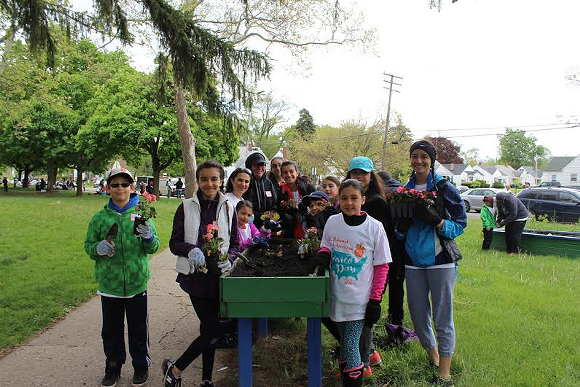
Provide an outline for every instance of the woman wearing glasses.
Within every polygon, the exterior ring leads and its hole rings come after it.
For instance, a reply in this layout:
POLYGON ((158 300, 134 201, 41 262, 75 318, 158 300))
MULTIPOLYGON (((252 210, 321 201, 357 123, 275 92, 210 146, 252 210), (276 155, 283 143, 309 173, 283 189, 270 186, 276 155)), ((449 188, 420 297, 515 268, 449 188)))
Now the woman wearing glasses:
POLYGON ((274 157, 270 162, 270 171, 268 174, 268 178, 272 183, 273 187, 276 192, 278 198, 282 197, 281 196, 281 184, 285 184, 284 183, 281 173, 281 168, 283 161, 284 161, 282 157, 274 157))

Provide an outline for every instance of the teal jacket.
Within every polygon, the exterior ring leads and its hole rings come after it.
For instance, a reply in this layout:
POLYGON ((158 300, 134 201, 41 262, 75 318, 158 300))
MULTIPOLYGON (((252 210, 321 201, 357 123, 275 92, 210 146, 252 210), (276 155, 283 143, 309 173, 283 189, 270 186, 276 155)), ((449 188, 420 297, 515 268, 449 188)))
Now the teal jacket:
POLYGON ((495 213, 492 212, 487 205, 484 204, 481 210, 480 216, 482 221, 482 227, 485 228, 494 228, 496 219, 495 218, 495 213))
POLYGON ((131 215, 135 212, 134 208, 139 202, 139 196, 131 193, 130 203, 121 210, 110 200, 108 204, 94 215, 89 223, 84 248, 89 257, 95 261, 94 275, 100 292, 116 296, 131 296, 146 290, 148 281, 150 277, 150 268, 148 254, 153 254, 158 250, 160 243, 153 221, 147 220, 152 228, 154 235, 150 241, 144 241, 133 234, 133 222, 131 215), (103 240, 114 223, 118 224, 118 234, 113 241, 115 245, 115 254, 111 257, 97 255, 96 248, 99 242, 103 240))

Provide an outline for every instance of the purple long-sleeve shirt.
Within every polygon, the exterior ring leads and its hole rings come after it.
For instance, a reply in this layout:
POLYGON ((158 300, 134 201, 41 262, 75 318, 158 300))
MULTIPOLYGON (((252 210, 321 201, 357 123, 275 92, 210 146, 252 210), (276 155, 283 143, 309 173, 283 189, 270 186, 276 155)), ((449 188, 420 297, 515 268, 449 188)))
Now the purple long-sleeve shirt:
MULTIPOLYGON (((187 257, 190 251, 196 247, 200 247, 203 243, 203 237, 208 224, 213 223, 216 219, 218 201, 218 197, 213 200, 205 200, 201 198, 198 191, 198 198, 200 203, 201 211, 200 217, 201 219, 197 244, 186 243, 184 239, 185 234, 184 229, 184 213, 183 204, 180 204, 174 216, 172 235, 169 243, 170 251, 175 255, 187 257)), ((179 283, 181 288, 189 294, 196 297, 215 298, 219 297, 219 277, 221 272, 214 257, 206 257, 206 261, 207 273, 196 273, 188 275, 178 274, 176 281, 179 283)), ((230 235, 230 243, 228 252, 231 261, 234 258, 239 246, 238 237, 237 218, 234 210, 230 235)))

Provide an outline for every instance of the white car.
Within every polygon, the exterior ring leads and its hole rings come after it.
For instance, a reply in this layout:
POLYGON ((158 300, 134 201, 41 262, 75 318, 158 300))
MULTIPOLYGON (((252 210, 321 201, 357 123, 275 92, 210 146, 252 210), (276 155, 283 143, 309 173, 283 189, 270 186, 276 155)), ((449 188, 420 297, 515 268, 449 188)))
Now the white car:
POLYGON ((461 194, 461 198, 463 199, 465 206, 466 213, 471 210, 480 211, 483 206, 483 196, 490 196, 494 199, 498 192, 502 192, 504 189, 488 188, 472 188, 461 194))

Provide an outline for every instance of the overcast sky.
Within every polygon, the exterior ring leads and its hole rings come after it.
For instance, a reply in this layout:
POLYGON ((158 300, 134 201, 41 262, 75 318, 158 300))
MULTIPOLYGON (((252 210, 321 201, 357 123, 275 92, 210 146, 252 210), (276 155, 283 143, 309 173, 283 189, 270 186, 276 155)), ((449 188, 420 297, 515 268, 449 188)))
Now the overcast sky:
MULTIPOLYGON (((386 116, 388 92, 384 87, 385 72, 402 77, 400 93, 393 93, 392 109, 398 111, 417 139, 428 134, 446 136, 460 144, 463 151, 473 147, 480 149, 480 157, 497 157, 499 140, 493 133, 502 133, 505 126, 523 128, 538 138, 540 144, 548 147, 554 156, 580 155, 580 128, 562 129, 564 122, 580 122, 580 85, 572 85, 565 77, 580 72, 580 24, 577 19, 580 14, 580 0, 460 0, 454 4, 445 0, 441 12, 429 9, 427 0, 358 0, 358 5, 365 11, 367 23, 377 29, 378 37, 376 49, 378 56, 340 47, 327 50, 313 50, 311 58, 311 69, 308 77, 299 71, 291 71, 282 63, 276 63, 270 81, 260 83, 265 88, 272 89, 275 97, 289 100, 294 105, 291 121, 295 121, 299 109, 308 108, 317 124, 338 124, 343 120, 362 119, 371 122, 381 115, 386 116)), ((140 70, 152 68, 151 60, 138 47, 130 51, 136 65, 140 70)))

